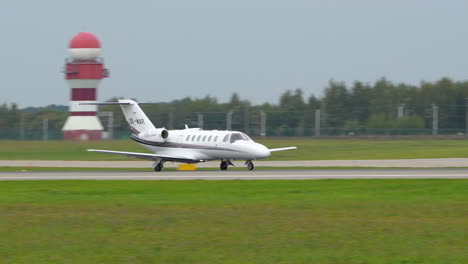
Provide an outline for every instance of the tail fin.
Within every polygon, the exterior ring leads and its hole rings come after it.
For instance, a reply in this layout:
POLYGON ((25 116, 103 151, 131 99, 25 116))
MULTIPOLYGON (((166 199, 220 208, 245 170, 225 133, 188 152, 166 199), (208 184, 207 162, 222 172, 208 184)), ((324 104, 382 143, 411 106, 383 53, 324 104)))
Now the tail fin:
POLYGON ((155 127, 140 107, 137 102, 132 100, 124 99, 122 100, 118 100, 123 113, 129 126, 133 133, 138 134, 145 131, 157 129, 155 127))
POLYGON ((138 103, 132 100, 126 99, 122 99, 117 102, 96 102, 78 103, 81 105, 120 105, 127 122, 129 126, 133 133, 138 134, 145 131, 151 130, 155 130, 155 127, 140 107, 138 103))

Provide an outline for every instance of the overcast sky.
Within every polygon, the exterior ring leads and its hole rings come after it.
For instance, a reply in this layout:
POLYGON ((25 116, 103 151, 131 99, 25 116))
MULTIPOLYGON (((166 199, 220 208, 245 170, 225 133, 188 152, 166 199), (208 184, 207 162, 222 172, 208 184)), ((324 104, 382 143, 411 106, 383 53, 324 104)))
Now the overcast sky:
POLYGON ((444 77, 460 80, 468 80, 468 0, 394 0, 390 1, 368 0, 279 1, 269 0, 158 1, 154 0, 112 1, 82 0, 78 1, 50 0, 36 1, 2 0, 0 4, 0 29, 2 33, 0 73, 0 103, 16 102, 21 107, 54 104, 68 104, 69 89, 61 72, 70 39, 80 31, 87 31, 97 35, 103 47, 103 57, 112 77, 103 80, 98 90, 98 99, 103 100, 118 96, 136 98, 141 101, 165 102, 186 97, 199 98, 209 95, 217 98, 219 102, 226 102, 234 92, 256 104, 266 102, 277 103, 280 95, 288 89, 303 88, 307 97, 313 94, 320 97, 330 78, 350 84, 356 80, 372 83, 383 76, 394 82, 417 84, 422 80, 431 81, 444 77))

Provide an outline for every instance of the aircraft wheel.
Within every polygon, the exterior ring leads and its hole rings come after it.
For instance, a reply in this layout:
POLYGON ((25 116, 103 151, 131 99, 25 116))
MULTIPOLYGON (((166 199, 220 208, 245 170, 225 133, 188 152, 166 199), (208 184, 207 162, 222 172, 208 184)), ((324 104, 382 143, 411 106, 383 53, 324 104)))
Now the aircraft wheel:
POLYGON ((248 161, 247 164, 248 171, 249 170, 253 170, 255 166, 254 165, 252 161, 248 161))
POLYGON ((222 161, 220 165, 220 169, 223 170, 227 170, 228 166, 228 163, 226 161, 222 161))
POLYGON ((162 163, 158 163, 154 168, 155 171, 157 172, 161 171, 163 167, 162 163))

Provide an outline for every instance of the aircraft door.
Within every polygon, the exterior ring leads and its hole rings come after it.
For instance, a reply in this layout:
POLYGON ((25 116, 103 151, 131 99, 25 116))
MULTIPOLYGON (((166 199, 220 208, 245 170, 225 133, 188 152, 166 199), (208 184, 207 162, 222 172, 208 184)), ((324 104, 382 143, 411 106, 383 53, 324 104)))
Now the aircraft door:
MULTIPOLYGON (((184 136, 183 135, 179 135, 177 139, 177 143, 180 144, 182 144, 184 136)), ((177 147, 182 147, 180 145, 177 147)))

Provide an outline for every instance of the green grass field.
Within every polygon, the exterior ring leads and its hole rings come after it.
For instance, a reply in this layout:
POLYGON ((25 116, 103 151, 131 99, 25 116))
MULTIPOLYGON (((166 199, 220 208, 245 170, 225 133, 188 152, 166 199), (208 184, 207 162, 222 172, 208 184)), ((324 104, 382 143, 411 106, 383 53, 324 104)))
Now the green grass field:
MULTIPOLYGON (((279 152, 273 153, 269 160, 328 160, 377 159, 398 159, 421 158, 468 158, 468 141, 462 140, 366 140, 302 139, 275 139, 271 140, 258 140, 270 148, 289 146, 298 146, 298 150, 279 152)), ((85 152, 88 148, 143 152, 148 152, 144 148, 130 140, 117 140, 113 141, 91 141, 87 142, 67 141, 0 141, 0 160, 127 160, 135 160, 130 158, 108 154, 85 152)))
POLYGON ((318 180, 311 181, 52 181, 0 182, 0 263, 240 263, 464 263, 468 263, 468 219, 468 180, 318 180))

